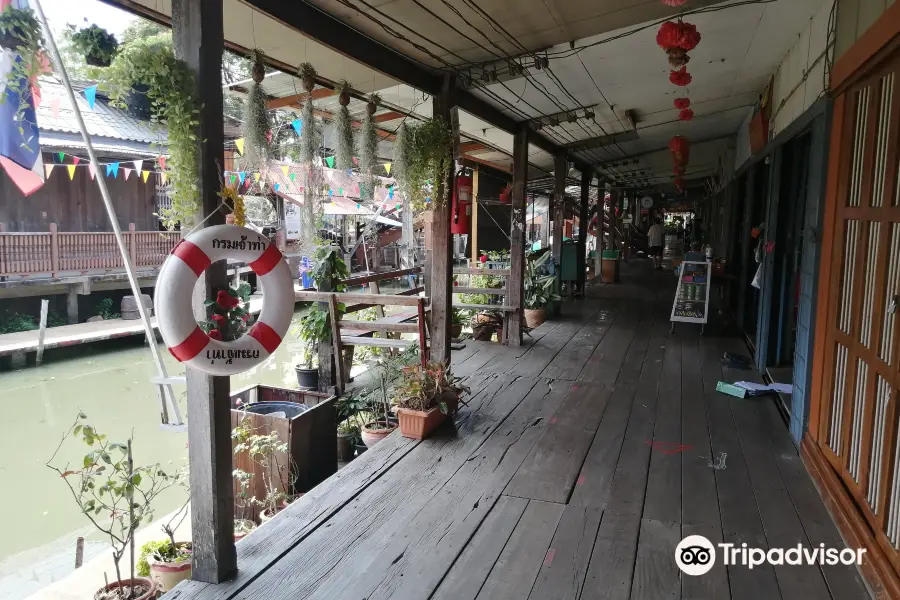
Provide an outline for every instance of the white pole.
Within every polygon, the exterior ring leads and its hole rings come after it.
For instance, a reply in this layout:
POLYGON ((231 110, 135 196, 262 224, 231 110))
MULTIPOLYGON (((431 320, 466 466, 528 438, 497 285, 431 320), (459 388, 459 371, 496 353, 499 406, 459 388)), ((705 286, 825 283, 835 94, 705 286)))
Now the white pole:
MULTIPOLYGON (((128 250, 123 239, 114 207, 103 175, 99 173, 96 179, 102 195, 105 207, 113 229, 119 251, 122 256, 130 286, 137 303, 138 310, 149 342, 149 346, 158 370, 160 378, 166 378, 167 374, 159 353, 153 328, 142 299, 141 290, 137 280, 128 250)), ((67 73, 61 58, 54 38, 39 0, 34 0, 37 15, 42 24, 49 49, 57 66, 75 115, 91 162, 95 167, 99 166, 88 131, 85 124, 67 73)), ((172 425, 182 425, 183 421, 180 410, 169 385, 165 385, 175 416, 176 422, 172 425)), ((163 424, 168 424, 168 412, 164 394, 161 400, 163 424)))
POLYGON ((42 299, 41 302, 40 323, 37 353, 36 356, 36 366, 41 366, 43 358, 46 331, 49 305, 49 301, 46 299, 42 299))

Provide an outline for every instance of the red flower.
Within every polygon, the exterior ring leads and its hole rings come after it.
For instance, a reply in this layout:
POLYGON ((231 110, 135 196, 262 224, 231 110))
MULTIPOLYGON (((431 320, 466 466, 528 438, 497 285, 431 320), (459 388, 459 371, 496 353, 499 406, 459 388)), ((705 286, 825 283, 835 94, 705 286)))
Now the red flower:
POLYGON ((240 300, 232 296, 227 292, 223 290, 220 290, 217 295, 216 302, 221 308, 228 310, 233 308, 237 306, 240 302, 240 300))
POLYGON ((674 107, 680 110, 683 110, 689 108, 691 104, 690 98, 676 98, 674 101, 674 107))
POLYGON ((217 323, 217 327, 221 326, 221 324, 225 319, 224 315, 218 314, 212 314, 211 319, 217 323))
POLYGON ((686 67, 682 66, 679 70, 671 70, 669 78, 671 83, 675 85, 683 87, 689 85, 692 81, 692 76, 687 72, 686 67))
POLYGON ((220 341, 222 339, 221 334, 221 332, 217 330, 212 330, 208 333, 208 337, 213 340, 218 340, 220 341))
POLYGON ((691 109, 682 109, 679 114, 679 119, 683 121, 689 121, 693 119, 694 115, 694 111, 691 109))
POLYGON ((657 34, 657 44, 662 48, 666 50, 677 48, 686 51, 691 51, 699 44, 701 37, 695 25, 678 20, 678 22, 668 21, 662 25, 657 34))
POLYGON ((485 263, 489 260, 488 259, 487 255, 483 254, 484 255, 481 255, 479 260, 480 260, 481 263, 485 263))
POLYGON ((453 287, 458 287, 459 284, 458 281, 453 281, 453 287))

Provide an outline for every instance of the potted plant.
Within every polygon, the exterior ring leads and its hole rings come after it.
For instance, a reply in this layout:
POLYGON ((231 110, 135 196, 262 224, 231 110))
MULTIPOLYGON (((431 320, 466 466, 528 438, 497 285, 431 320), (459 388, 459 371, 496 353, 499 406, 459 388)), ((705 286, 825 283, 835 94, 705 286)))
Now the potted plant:
MULTIPOLYGON (((235 504, 236 512, 234 522, 234 538, 235 542, 239 541, 251 533, 256 527, 256 523, 248 517, 252 514, 255 499, 249 494, 250 485, 254 475, 240 469, 233 469, 233 478, 239 490, 235 493, 235 504)), ((234 430, 232 433, 234 437, 234 430)))
POLYGON ((337 440, 338 460, 345 463, 353 459, 355 447, 361 443, 361 430, 362 424, 360 419, 366 408, 366 404, 360 396, 353 394, 349 394, 337 401, 337 410, 339 421, 337 432, 337 440))
POLYGON ((300 389, 318 389, 319 381, 318 358, 318 351, 319 343, 328 339, 330 332, 327 312, 319 309, 315 304, 307 314, 301 317, 299 326, 295 331, 303 344, 301 364, 295 368, 300 389))
POLYGON ((30 106, 26 99, 31 97, 31 83, 45 70, 47 65, 42 28, 31 8, 17 8, 7 2, 0 14, 0 48, 9 50, 14 54, 5 82, 6 88, 0 97, 4 102, 14 93, 18 98, 10 100, 17 105, 12 120, 19 124, 25 117, 25 110, 30 106))
POLYGON ((261 511, 259 514, 261 525, 270 520, 292 500, 291 493, 296 482, 296 469, 288 455, 288 445, 280 440, 277 432, 263 434, 255 432, 249 425, 245 416, 238 427, 231 432, 234 443, 234 454, 246 452, 250 460, 260 468, 265 494, 262 499, 252 498, 261 511))
POLYGON ((394 363, 392 359, 384 359, 379 362, 376 373, 377 387, 368 394, 367 399, 371 417, 365 421, 361 429, 361 437, 366 446, 370 448, 384 439, 399 426, 392 421, 391 408, 388 392, 389 385, 393 378, 394 363))
POLYGON ((116 579, 100 589, 94 596, 95 600, 148 600, 156 597, 157 583, 151 579, 136 576, 134 561, 129 561, 129 577, 123 578, 121 561, 127 550, 135 557, 135 533, 140 526, 153 520, 152 504, 159 494, 183 481, 183 472, 169 475, 156 464, 140 467, 134 465, 131 438, 121 443, 111 441, 89 424, 84 413, 79 413, 46 465, 58 474, 68 488, 81 513, 89 519, 96 529, 108 538, 112 549, 116 579), (89 449, 77 465, 58 466, 53 464, 61 449, 70 440, 79 440, 89 449))
POLYGON ((451 336, 453 339, 457 339, 461 336, 464 325, 468 325, 470 320, 469 311, 462 309, 454 308, 452 312, 452 317, 451 336))
POLYGON ((534 328, 546 321, 547 305, 552 301, 557 301, 561 298, 553 292, 553 286, 556 278, 552 275, 540 275, 539 270, 552 255, 548 252, 544 252, 539 257, 528 257, 524 285, 524 298, 525 302, 524 315, 527 327, 534 328))
POLYGON ((192 573, 192 542, 175 542, 175 533, 181 525, 188 514, 189 496, 188 479, 183 475, 180 482, 188 496, 179 510, 172 514, 168 521, 160 526, 167 539, 150 541, 144 544, 141 548, 137 569, 138 574, 142 577, 150 577, 157 582, 160 591, 165 592, 172 589, 183 580, 189 579, 192 573))
POLYGON ((80 30, 72 34, 71 40, 75 48, 84 54, 86 64, 98 67, 109 67, 118 52, 119 45, 115 36, 95 24, 80 30))
POLYGON ((452 375, 448 365, 442 362, 431 361, 425 364, 417 364, 404 367, 397 385, 394 390, 401 434, 405 437, 420 440, 424 439, 449 416, 456 412, 462 394, 470 392, 468 388, 460 383, 460 379, 452 375))

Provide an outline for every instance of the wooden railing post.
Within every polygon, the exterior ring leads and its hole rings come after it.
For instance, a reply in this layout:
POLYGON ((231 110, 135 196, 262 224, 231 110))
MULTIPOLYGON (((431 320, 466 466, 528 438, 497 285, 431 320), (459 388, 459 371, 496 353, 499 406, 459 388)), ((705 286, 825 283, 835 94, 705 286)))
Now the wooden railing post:
POLYGON ((56 223, 50 223, 49 228, 51 236, 51 269, 53 277, 58 277, 60 268, 59 263, 60 256, 59 255, 59 248, 58 227, 56 223))
POLYGON ((129 253, 132 265, 137 265, 137 247, 135 231, 136 229, 134 223, 129 223, 129 253))

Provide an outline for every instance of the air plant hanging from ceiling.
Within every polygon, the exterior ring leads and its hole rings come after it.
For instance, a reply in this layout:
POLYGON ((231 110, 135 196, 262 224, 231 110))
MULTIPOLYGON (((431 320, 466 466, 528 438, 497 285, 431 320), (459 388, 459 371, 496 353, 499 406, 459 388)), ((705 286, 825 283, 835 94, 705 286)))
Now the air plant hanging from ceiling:
POLYGON ((350 100, 351 84, 343 79, 338 85, 340 108, 335 119, 336 133, 335 156, 335 167, 343 173, 353 168, 352 162, 354 143, 351 117, 348 107, 350 100))
POLYGON ((404 121, 397 130, 393 148, 393 156, 392 169, 393 175, 398 185, 400 194, 403 199, 407 199, 411 198, 408 187, 409 143, 408 145, 409 135, 408 129, 404 121))
POLYGON ((323 141, 321 127, 316 123, 312 92, 316 84, 316 69, 309 63, 302 63, 299 68, 298 75, 308 96, 303 105, 300 132, 301 137, 300 156, 301 169, 303 180, 303 205, 301 209, 301 251, 305 254, 311 254, 317 242, 324 217, 325 179, 320 154, 323 141))
POLYGON ((266 105, 266 96, 261 85, 265 75, 264 53, 260 50, 256 49, 251 52, 249 57, 252 63, 251 75, 253 80, 247 96, 244 113, 243 133, 245 140, 245 150, 244 157, 245 168, 254 169, 263 169, 271 157, 271 122, 266 105))
POLYGON ((366 115, 363 121, 360 138, 359 157, 360 161, 360 199, 372 201, 374 197, 375 182, 373 172, 377 162, 377 137, 374 122, 374 115, 382 98, 377 94, 371 94, 366 107, 366 115))

